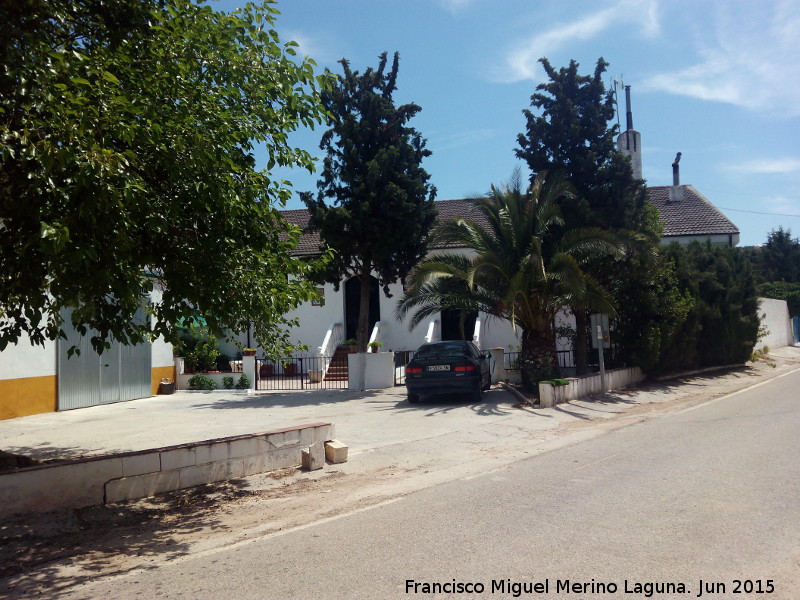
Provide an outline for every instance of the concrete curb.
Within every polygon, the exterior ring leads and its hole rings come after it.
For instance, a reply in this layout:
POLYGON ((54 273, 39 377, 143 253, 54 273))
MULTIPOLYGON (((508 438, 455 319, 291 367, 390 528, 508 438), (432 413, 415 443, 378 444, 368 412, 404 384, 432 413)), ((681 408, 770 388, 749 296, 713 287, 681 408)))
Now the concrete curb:
POLYGON ((333 424, 320 422, 258 433, 221 438, 139 451, 117 453, 38 465, 0 474, 0 516, 72 508, 131 500, 208 483, 241 478, 258 473, 301 465, 301 451, 318 442, 322 443, 335 438, 333 424))

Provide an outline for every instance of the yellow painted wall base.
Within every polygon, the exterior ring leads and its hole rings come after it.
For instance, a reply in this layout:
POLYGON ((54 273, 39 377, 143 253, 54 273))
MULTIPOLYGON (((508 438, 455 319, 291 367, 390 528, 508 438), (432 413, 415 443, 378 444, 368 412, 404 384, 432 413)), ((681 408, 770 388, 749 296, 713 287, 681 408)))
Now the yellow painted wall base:
POLYGON ((0 420, 56 411, 57 405, 57 376, 48 376, 0 380, 0 420))
POLYGON ((173 382, 176 381, 175 365, 160 367, 154 367, 151 369, 152 373, 152 394, 155 395, 158 393, 160 383, 162 378, 170 378, 173 382))

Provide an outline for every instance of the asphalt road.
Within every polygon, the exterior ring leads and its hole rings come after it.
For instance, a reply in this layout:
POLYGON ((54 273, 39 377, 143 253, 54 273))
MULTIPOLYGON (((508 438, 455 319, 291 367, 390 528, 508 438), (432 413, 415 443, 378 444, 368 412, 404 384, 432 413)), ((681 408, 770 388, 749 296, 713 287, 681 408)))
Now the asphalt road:
POLYGON ((800 599, 800 372, 795 371, 750 389, 680 412, 642 422, 485 473, 422 490, 367 509, 96 583, 74 590, 65 598, 185 598, 197 599, 240 598, 553 598, 568 599, 621 598, 800 599), (424 584, 471 584, 478 592, 426 594, 424 584), (531 589, 533 585, 548 586, 545 594, 531 589))

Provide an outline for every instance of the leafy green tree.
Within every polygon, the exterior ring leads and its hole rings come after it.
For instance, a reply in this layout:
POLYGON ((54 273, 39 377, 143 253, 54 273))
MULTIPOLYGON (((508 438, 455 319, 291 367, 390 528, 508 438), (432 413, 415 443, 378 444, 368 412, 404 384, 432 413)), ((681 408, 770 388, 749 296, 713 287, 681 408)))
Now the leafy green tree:
POLYGON ((451 243, 474 250, 472 256, 447 251, 428 257, 417 266, 409 278, 410 287, 398 305, 398 318, 412 312, 411 327, 444 308, 472 311, 480 310, 492 316, 510 321, 521 332, 521 371, 525 388, 532 389, 537 381, 551 377, 558 372, 553 321, 555 314, 565 305, 576 303, 614 315, 608 295, 582 267, 593 254, 616 255, 620 253, 619 241, 612 233, 596 228, 569 229, 564 227, 558 201, 570 191, 568 185, 559 177, 546 180, 541 173, 529 189, 524 192, 518 177, 513 178, 506 188, 492 187, 490 196, 474 200, 481 220, 461 219, 444 223, 435 233, 436 242, 451 243))
MULTIPOLYGON (((580 75, 579 64, 572 59, 567 67, 556 70, 545 57, 541 61, 548 78, 531 97, 532 110, 524 110, 526 129, 517 139, 516 155, 528 164, 532 178, 541 172, 560 173, 568 179, 576 192, 570 197, 565 197, 560 201, 566 227, 598 227, 615 230, 626 238, 631 251, 613 261, 604 258, 590 262, 585 268, 596 276, 609 291, 630 293, 637 283, 649 278, 647 271, 656 267, 652 263, 661 230, 656 209, 648 202, 644 182, 633 177, 629 159, 618 151, 615 144, 616 125, 612 123, 616 111, 613 91, 606 91, 602 78, 609 63, 599 58, 592 75, 580 75)), ((588 318, 585 306, 572 305, 576 320, 575 357, 579 372, 585 372, 588 318)), ((625 295, 617 294, 617 303, 621 312, 621 324, 637 329, 647 323, 635 318, 636 307, 625 301, 625 295)), ((645 312, 652 312, 659 301, 654 296, 653 303, 645 312)), ((640 291, 636 293, 644 300, 646 295, 640 291)))
POLYGON ((331 128, 322 136, 321 147, 327 153, 316 199, 306 193, 304 200, 310 212, 310 228, 319 231, 322 242, 336 252, 323 277, 335 285, 350 277, 357 277, 361 282, 360 311, 356 337, 359 352, 365 352, 368 340, 370 280, 373 273, 388 296, 388 285, 406 276, 410 270, 427 252, 427 238, 436 216, 434 201, 435 189, 429 183, 430 176, 421 165, 423 159, 430 155, 421 134, 407 124, 422 109, 414 103, 395 106, 394 100, 400 55, 395 53, 391 68, 387 70, 387 53, 382 53, 377 69, 368 68, 363 74, 352 70, 347 60, 340 61, 343 71, 336 84, 322 94, 323 104, 333 118, 331 128))
POLYGON ((212 332, 244 330, 251 323, 256 338, 268 351, 282 355, 288 344, 284 314, 314 294, 310 284, 302 280, 312 267, 288 256, 299 235, 277 212, 291 193, 286 184, 269 174, 274 165, 314 168, 311 156, 288 143, 288 134, 301 126, 312 126, 324 117, 318 93, 326 78, 314 75, 314 61, 296 58, 294 42, 282 44, 273 28, 278 11, 267 2, 226 14, 193 0, 20 0, 0 3, 0 239, 0 349, 27 334, 35 344, 62 336, 64 308, 73 306, 72 321, 81 331, 94 330, 93 345, 100 350, 111 337, 128 344, 159 334, 175 340, 178 324, 202 314, 212 332), (152 319, 140 324, 132 319, 148 291, 162 290, 150 308, 152 319), (254 149, 258 144, 267 151, 268 170, 255 169, 254 149))

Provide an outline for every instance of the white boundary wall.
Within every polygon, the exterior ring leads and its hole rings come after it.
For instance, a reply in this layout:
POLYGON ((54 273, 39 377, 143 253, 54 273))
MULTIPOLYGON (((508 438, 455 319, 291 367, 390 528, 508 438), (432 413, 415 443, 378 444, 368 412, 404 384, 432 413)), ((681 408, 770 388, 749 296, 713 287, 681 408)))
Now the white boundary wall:
MULTIPOLYGON (((550 383, 540 382, 539 388, 540 407, 549 408, 559 404, 579 399, 593 394, 602 393, 600 373, 595 373, 571 378, 568 378, 568 385, 562 386, 555 386, 550 383)), ((605 373, 607 391, 623 388, 643 380, 645 376, 639 367, 629 367, 609 370, 605 373)))
POLYGON ((768 298, 759 298, 759 315, 761 319, 761 326, 768 328, 768 333, 766 337, 758 341, 756 349, 766 346, 772 349, 793 345, 794 341, 792 323, 789 315, 787 301, 768 298))
POLYGON ((229 479, 238 479, 254 474, 300 465, 302 451, 316 442, 334 440, 334 426, 329 423, 314 423, 267 432, 212 440, 148 450, 66 461, 24 468, 16 471, 0 474, 0 516, 120 502, 229 479))

